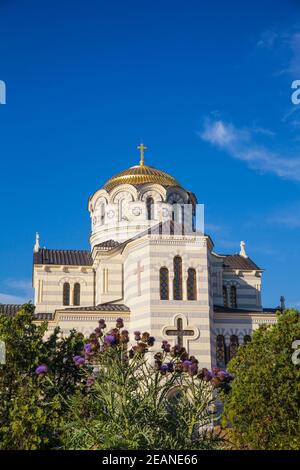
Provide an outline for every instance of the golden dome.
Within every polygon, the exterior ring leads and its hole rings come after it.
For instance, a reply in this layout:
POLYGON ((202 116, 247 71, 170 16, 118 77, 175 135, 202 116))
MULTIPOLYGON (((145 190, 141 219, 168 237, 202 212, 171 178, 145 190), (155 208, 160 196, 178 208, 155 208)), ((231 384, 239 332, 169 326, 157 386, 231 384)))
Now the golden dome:
POLYGON ((140 153, 140 164, 129 168, 117 174, 110 179, 105 183, 104 187, 108 192, 117 186, 122 184, 126 184, 139 185, 147 183, 154 183, 159 184, 163 186, 180 186, 177 180, 165 172, 157 169, 151 166, 145 165, 144 160, 144 153, 147 149, 142 142, 137 148, 139 149, 140 153))
POLYGON ((126 184, 139 185, 147 183, 154 183, 159 184, 163 186, 180 186, 177 180, 165 172, 157 169, 151 166, 143 165, 140 164, 129 168, 129 169, 124 170, 114 176, 105 183, 104 188, 109 191, 117 186, 122 184, 126 184))
POLYGON ((137 165, 122 171, 108 180, 103 187, 108 191, 110 191, 117 186, 121 184, 133 184, 133 185, 149 183, 155 183, 160 184, 163 186, 180 186, 177 180, 163 171, 157 169, 147 165, 137 165))

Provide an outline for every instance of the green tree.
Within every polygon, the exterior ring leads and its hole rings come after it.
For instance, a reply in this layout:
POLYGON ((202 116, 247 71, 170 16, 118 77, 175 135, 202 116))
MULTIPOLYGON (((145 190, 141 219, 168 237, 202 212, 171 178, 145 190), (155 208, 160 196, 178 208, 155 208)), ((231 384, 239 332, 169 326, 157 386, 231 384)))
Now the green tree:
POLYGON ((230 394, 224 396, 225 405, 222 422, 225 427, 229 426, 233 442, 238 448, 255 449, 300 449, 300 365, 293 363, 292 358, 294 351, 292 345, 294 341, 300 339, 300 315, 298 311, 293 309, 282 312, 277 312, 278 320, 276 324, 271 326, 263 325, 253 333, 252 342, 240 348, 236 356, 230 362, 228 370, 235 376, 230 394))
POLYGON ((30 303, 22 307, 15 317, 0 316, 0 340, 5 341, 6 353, 6 364, 0 366, 0 449, 37 449, 50 448, 59 445, 61 425, 65 406, 60 396, 69 396, 75 392, 76 386, 81 377, 81 371, 73 364, 72 355, 77 354, 83 348, 83 336, 73 332, 66 338, 62 338, 58 327, 49 338, 45 340, 46 322, 40 325, 34 324, 34 308, 30 303), (35 372, 39 364, 45 364, 52 381, 55 385, 55 390, 51 387, 35 372))

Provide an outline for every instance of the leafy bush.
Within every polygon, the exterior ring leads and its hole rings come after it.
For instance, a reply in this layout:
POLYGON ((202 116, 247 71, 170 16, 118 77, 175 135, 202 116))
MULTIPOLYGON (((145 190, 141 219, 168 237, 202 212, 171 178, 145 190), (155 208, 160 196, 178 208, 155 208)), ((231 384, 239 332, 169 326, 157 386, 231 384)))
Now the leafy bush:
POLYGON ((81 373, 72 360, 72 355, 77 354, 83 348, 83 336, 73 332, 63 340, 58 327, 47 340, 43 340, 47 326, 46 322, 39 326, 33 323, 34 317, 34 307, 29 304, 23 306, 16 316, 11 318, 0 316, 0 339, 5 342, 6 350, 6 365, 0 365, 0 449, 38 449, 49 448, 59 445, 62 422, 65 406, 61 399, 61 395, 66 397, 75 392, 76 386, 80 379, 81 373), (36 369, 39 364, 49 364, 46 368, 56 388, 51 387, 36 373, 36 369))
POLYGON ((87 373, 85 382, 78 393, 70 399, 70 412, 66 420, 65 435, 65 448, 72 449, 209 449, 219 447, 221 440, 213 432, 212 427, 214 414, 213 387, 227 387, 232 378, 226 372, 216 369, 214 374, 206 370, 198 371, 198 361, 193 357, 189 357, 184 348, 176 346, 172 349, 165 340, 162 345, 162 351, 154 355, 149 350, 155 340, 147 333, 135 332, 135 346, 128 351, 129 334, 123 327, 123 319, 118 319, 116 328, 104 334, 105 324, 103 320, 85 345, 83 356, 74 357, 74 362, 81 368, 86 368, 87 373))
POLYGON ((286 310, 282 313, 278 312, 278 323, 271 326, 264 325, 254 332, 252 342, 240 348, 235 358, 230 361, 229 370, 235 377, 232 387, 232 392, 224 397, 225 405, 223 419, 223 426, 231 426, 231 432, 233 441, 237 447, 249 449, 300 449, 300 366, 292 362, 293 351, 292 346, 293 341, 300 339, 300 313, 295 310, 286 310))

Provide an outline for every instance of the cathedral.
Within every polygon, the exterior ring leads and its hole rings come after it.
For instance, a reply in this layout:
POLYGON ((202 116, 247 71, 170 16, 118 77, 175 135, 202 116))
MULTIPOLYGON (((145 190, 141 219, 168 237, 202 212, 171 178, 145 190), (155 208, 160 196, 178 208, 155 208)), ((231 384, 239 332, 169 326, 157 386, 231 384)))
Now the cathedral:
MULTIPOLYGON (((48 332, 59 326, 66 335, 73 328, 88 335, 95 327, 100 318, 104 318, 108 326, 114 326, 117 318, 122 317, 128 331, 148 331, 157 339, 155 348, 159 348, 162 340, 184 346, 190 354, 196 356, 202 367, 225 366, 240 345, 251 340, 251 332, 261 324, 276 322, 275 309, 262 309, 261 296, 262 269, 246 254, 245 242, 241 242, 238 254, 219 254, 214 251, 214 244, 198 217, 202 218, 202 212, 197 210, 198 205, 196 195, 184 187, 172 176, 166 172, 147 165, 144 160, 145 145, 138 146, 140 153, 140 163, 115 175, 91 195, 88 201, 88 209, 91 221, 90 250, 66 250, 41 248, 37 233, 33 257, 33 285, 35 292, 36 322, 48 321, 48 332)), ((12 315, 20 306, 5 305, 1 307, 7 315, 12 315)))

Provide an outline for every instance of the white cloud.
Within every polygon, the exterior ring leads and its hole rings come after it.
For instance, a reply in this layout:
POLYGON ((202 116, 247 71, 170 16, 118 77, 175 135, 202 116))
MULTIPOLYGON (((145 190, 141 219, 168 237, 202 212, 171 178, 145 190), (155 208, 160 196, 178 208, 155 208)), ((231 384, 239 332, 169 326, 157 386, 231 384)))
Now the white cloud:
POLYGON ((250 168, 264 172, 272 173, 280 177, 291 180, 300 181, 300 157, 290 158, 279 155, 265 147, 256 143, 252 132, 248 129, 240 129, 236 127, 231 123, 227 123, 221 120, 214 120, 206 119, 202 130, 199 134, 202 139, 219 148, 227 152, 232 157, 246 162, 250 168))
POLYGON ((23 290, 31 290, 32 288, 32 281, 25 279, 8 279, 4 281, 4 283, 5 285, 11 288, 23 290))
POLYGON ((275 42, 278 38, 278 33, 275 33, 277 32, 271 30, 267 30, 261 34, 261 37, 257 43, 257 47, 266 49, 270 49, 274 46, 275 42))
POLYGON ((30 297, 21 297, 4 293, 0 293, 0 304, 22 304, 27 303, 30 299, 31 301, 30 297))
POLYGON ((266 220, 268 223, 282 226, 286 228, 296 229, 300 227, 300 202, 296 202, 288 207, 279 209, 272 214, 267 217, 266 220))
POLYGON ((14 279, 10 278, 2 281, 0 288, 3 292, 0 292, 0 303, 15 304, 20 304, 27 303, 28 301, 33 299, 33 290, 31 281, 28 279, 14 279))

